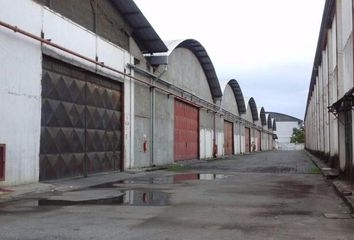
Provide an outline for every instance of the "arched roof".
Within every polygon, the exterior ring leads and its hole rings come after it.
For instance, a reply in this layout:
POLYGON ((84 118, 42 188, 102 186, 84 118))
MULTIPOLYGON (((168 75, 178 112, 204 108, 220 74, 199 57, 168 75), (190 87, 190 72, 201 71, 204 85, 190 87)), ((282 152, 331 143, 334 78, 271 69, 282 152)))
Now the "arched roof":
POLYGON ((272 118, 270 114, 268 114, 267 119, 267 121, 268 129, 272 129, 272 118))
POLYGON ((246 113, 246 107, 242 91, 238 83, 235 79, 231 79, 228 83, 233 91, 236 101, 239 114, 243 114, 246 113))
POLYGON ((164 42, 160 38, 151 25, 140 10, 133 0, 111 0, 125 19, 132 29, 132 37, 134 38, 140 49, 144 53, 148 53, 167 52, 168 50, 164 42))
POLYGON ((258 112, 256 103, 253 97, 252 97, 248 100, 248 104, 250 105, 252 116, 253 121, 257 121, 259 120, 258 116, 258 112))
POLYGON ((169 50, 167 53, 169 55, 177 48, 185 48, 190 50, 196 56, 200 63, 207 79, 212 96, 214 100, 222 97, 222 92, 218 78, 216 74, 216 72, 211 60, 204 47, 197 41, 193 39, 188 39, 184 40, 177 40, 166 42, 165 43, 169 50))
POLYGON ((292 116, 281 113, 275 112, 266 112, 273 118, 277 120, 275 121, 282 122, 298 122, 298 124, 302 124, 303 122, 303 120, 297 118, 292 116))
POLYGON ((276 120, 274 118, 272 129, 273 127, 273 131, 276 131, 277 129, 276 124, 276 120))
POLYGON ((267 122, 265 112, 264 107, 261 107, 260 112, 261 125, 263 126, 267 125, 267 122))

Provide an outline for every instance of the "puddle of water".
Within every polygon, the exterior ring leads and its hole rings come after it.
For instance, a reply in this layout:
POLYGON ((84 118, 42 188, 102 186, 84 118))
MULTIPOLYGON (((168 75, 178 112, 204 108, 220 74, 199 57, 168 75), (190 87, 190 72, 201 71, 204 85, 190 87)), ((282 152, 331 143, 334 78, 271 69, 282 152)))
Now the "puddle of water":
POLYGON ((94 186, 91 188, 107 188, 118 187, 124 184, 174 184, 185 181, 202 180, 215 180, 227 178, 227 176, 222 174, 199 173, 198 173, 185 173, 181 174, 178 174, 170 176, 156 177, 140 177, 132 179, 124 180, 111 183, 106 183, 94 186))
POLYGON ((44 211, 54 209, 60 206, 88 205, 115 205, 138 206, 166 206, 170 205, 170 197, 168 193, 157 191, 131 190, 122 191, 123 194, 121 196, 110 198, 97 200, 79 201, 60 200, 40 199, 35 199, 23 200, 12 202, 5 203, 0 205, 0 214, 20 214, 36 212, 44 211))
POLYGON ((169 198, 170 198, 169 194, 164 192, 158 191, 131 190, 124 190, 122 195, 116 197, 104 199, 97 200, 81 201, 72 201, 50 200, 46 199, 38 201, 40 206, 60 205, 64 206, 77 205, 119 205, 142 206, 165 206, 169 205, 169 198))

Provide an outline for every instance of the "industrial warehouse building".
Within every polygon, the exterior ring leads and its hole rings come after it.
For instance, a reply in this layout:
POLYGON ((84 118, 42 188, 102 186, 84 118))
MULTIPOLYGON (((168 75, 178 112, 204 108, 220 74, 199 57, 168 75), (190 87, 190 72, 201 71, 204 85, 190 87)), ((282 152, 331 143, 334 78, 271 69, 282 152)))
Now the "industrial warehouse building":
POLYGON ((305 116, 306 148, 311 152, 324 160, 332 167, 338 169, 342 177, 350 181, 354 181, 353 165, 353 91, 353 2, 350 0, 326 0, 315 58, 307 103, 305 116))
POLYGON ((254 98, 245 98, 236 80, 230 80, 223 92, 210 57, 200 42, 191 39, 163 42, 132 0, 104 0, 92 5, 87 1, 73 1, 69 3, 58 0, 46 1, 42 0, 30 1, 14 0, 1 2, 0 42, 2 47, 0 68, 2 72, 0 98, 0 110, 2 114, 0 129, 0 185, 13 185, 111 171, 123 171, 130 168, 169 164, 177 161, 193 159, 205 159, 273 149, 273 121, 262 108, 258 109, 254 98))
POLYGON ((269 113, 270 118, 275 120, 274 125, 275 123, 273 130, 274 133, 277 137, 276 141, 275 139, 276 148, 280 150, 299 150, 304 148, 304 147, 303 143, 299 144, 295 143, 291 143, 291 138, 293 134, 293 129, 295 128, 299 129, 303 127, 303 120, 285 114, 274 112, 267 112, 268 115, 269 113))

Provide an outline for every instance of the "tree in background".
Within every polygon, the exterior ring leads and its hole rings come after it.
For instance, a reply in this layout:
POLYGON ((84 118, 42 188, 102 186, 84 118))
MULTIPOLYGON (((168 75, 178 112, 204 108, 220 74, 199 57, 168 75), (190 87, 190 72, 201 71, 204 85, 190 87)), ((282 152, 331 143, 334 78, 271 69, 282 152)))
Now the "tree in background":
POLYGON ((305 139, 304 127, 300 127, 302 128, 293 128, 293 133, 291 139, 291 143, 304 143, 305 139))

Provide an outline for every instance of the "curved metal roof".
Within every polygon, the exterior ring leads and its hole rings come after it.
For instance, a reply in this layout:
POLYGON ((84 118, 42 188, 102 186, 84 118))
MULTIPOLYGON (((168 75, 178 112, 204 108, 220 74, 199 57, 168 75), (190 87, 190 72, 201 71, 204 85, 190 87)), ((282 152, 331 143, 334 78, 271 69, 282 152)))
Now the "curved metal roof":
POLYGON ((268 129, 272 129, 272 118, 270 114, 268 114, 267 119, 267 121, 268 129))
POLYGON ((117 8, 127 22, 132 28, 132 36, 143 53, 150 53, 167 52, 168 50, 165 44, 161 39, 148 21, 133 0, 111 0, 117 8))
POLYGON ((276 124, 276 120, 274 118, 272 129, 273 127, 273 131, 276 131, 277 129, 276 124))
POLYGON ((231 79, 228 83, 233 91, 236 101, 239 114, 243 114, 246 113, 246 107, 242 91, 238 83, 235 79, 231 79))
POLYGON ((184 40, 176 40, 168 42, 165 42, 169 50, 167 53, 169 55, 177 48, 184 48, 188 49, 193 52, 193 53, 197 58, 199 61, 206 76, 212 96, 214 100, 222 97, 222 92, 218 78, 216 74, 216 72, 211 60, 205 49, 197 40, 191 39, 188 39, 184 40))
POLYGON ((250 104, 252 116, 253 121, 257 121, 259 120, 258 116, 258 112, 256 103, 253 97, 251 97, 248 102, 249 106, 250 104))
POLYGON ((297 118, 292 116, 281 113, 275 112, 267 112, 267 113, 272 116, 271 117, 276 119, 276 121, 281 122, 298 122, 298 124, 302 124, 303 122, 303 120, 297 118))
POLYGON ((267 122, 265 112, 264 107, 261 107, 260 112, 261 125, 263 126, 267 125, 267 122))

